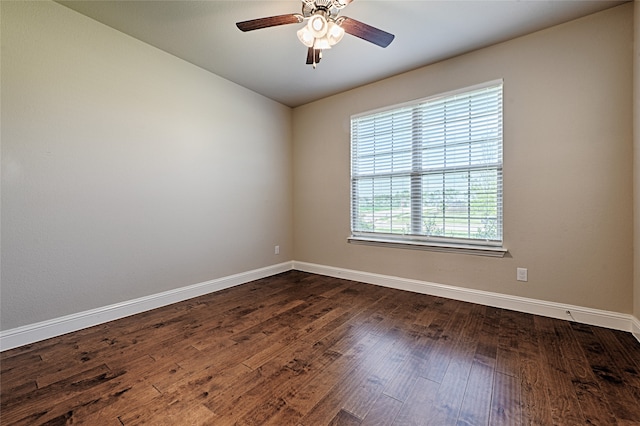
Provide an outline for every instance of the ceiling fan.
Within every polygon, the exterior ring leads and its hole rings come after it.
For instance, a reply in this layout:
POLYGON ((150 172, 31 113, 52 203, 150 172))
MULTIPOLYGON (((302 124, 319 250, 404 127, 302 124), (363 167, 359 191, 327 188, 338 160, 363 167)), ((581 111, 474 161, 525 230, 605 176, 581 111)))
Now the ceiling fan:
POLYGON ((330 48, 341 40, 345 33, 355 36, 384 48, 388 46, 394 39, 394 35, 349 17, 338 16, 341 10, 354 0, 302 0, 302 14, 293 13, 249 20, 235 23, 237 27, 244 32, 281 25, 301 23, 307 20, 307 24, 297 31, 298 38, 308 48, 306 64, 316 66, 322 57, 322 51, 330 48))

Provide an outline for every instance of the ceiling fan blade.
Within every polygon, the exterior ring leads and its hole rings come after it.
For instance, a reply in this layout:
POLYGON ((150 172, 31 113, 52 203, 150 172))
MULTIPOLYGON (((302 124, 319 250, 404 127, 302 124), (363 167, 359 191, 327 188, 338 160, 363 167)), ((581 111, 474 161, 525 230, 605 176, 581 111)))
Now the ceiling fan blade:
POLYGON ((306 62, 307 65, 315 64, 319 63, 321 58, 319 49, 314 49, 313 47, 309 47, 308 50, 306 62), (315 55, 315 59, 314 61, 314 57, 315 55))
POLYGON ((303 22, 303 16, 299 14, 286 14, 284 15, 280 15, 268 17, 249 20, 236 23, 236 26, 243 32, 276 26, 303 22))
POLYGON ((345 31, 347 33, 365 40, 384 48, 388 46, 393 40, 395 36, 389 33, 369 25, 351 18, 343 17, 340 22, 340 25, 345 31))

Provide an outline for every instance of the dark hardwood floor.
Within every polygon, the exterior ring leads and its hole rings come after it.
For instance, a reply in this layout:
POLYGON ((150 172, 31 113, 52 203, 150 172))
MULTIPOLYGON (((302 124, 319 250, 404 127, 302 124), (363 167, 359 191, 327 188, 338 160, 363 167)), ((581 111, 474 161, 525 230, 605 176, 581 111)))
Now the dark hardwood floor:
POLYGON ((631 334, 580 324, 299 272, 290 272, 1 353, 1 425, 52 425, 75 424, 102 425, 189 425, 194 424, 315 425, 640 425, 640 345, 631 334))

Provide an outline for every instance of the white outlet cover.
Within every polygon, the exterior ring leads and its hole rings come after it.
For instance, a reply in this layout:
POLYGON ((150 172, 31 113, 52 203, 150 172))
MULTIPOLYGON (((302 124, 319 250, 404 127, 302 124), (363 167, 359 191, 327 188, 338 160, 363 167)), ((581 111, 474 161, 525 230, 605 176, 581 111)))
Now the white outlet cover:
POLYGON ((528 281, 528 270, 525 268, 517 268, 517 280, 520 281, 524 281, 524 282, 528 281))

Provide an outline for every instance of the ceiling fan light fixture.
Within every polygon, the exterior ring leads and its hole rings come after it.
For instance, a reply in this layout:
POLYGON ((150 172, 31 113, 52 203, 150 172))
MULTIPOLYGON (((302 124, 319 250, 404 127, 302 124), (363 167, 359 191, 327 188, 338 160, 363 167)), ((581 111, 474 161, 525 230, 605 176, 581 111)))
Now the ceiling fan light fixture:
POLYGON ((304 27, 297 31, 297 34, 298 38, 301 42, 303 44, 308 47, 313 47, 315 39, 313 35, 305 25, 304 27))
POLYGON ((354 0, 302 0, 302 13, 292 13, 236 22, 238 29, 244 32, 277 26, 304 22, 304 26, 297 31, 297 36, 301 43, 307 47, 307 64, 315 65, 320 60, 322 51, 328 49, 340 42, 346 33, 381 47, 386 47, 394 40, 394 35, 364 23, 348 17, 339 16, 341 10, 354 0))
POLYGON ((310 17, 307 26, 309 30, 315 38, 321 38, 325 36, 327 32, 328 28, 328 23, 325 17, 321 13, 317 13, 310 17))

